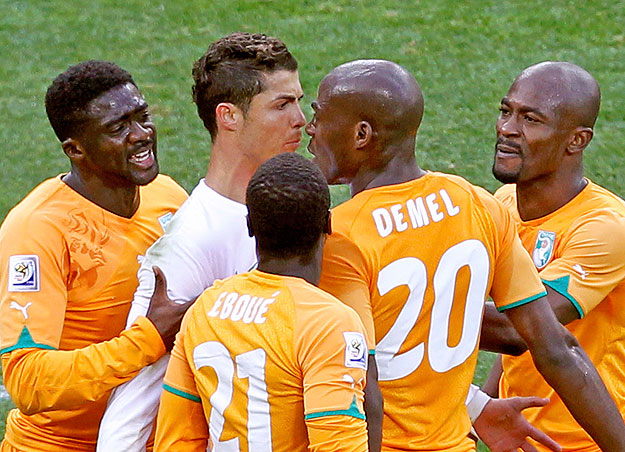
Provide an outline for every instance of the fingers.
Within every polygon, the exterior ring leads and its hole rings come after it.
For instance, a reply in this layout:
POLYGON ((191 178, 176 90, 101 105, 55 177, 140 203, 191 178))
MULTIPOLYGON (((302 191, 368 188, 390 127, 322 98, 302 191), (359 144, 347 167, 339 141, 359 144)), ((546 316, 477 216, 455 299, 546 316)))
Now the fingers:
POLYGON ((155 286, 154 293, 158 293, 157 292, 161 293, 165 291, 166 291, 167 281, 166 283, 166 278, 164 274, 161 269, 157 266, 153 266, 152 269, 154 273, 155 279, 155 286))
POLYGON ((540 452, 535 447, 526 441, 521 445, 520 444, 520 449, 524 451, 525 452, 540 452))
POLYGON ((549 402, 549 398, 529 397, 514 397, 515 408, 516 408, 520 411, 524 410, 528 408, 545 406, 549 402))
MULTIPOLYGON (((531 427, 527 435, 551 450, 555 452, 561 452, 562 449, 561 446, 546 434, 540 430, 532 426, 531 427)), ((525 452, 530 452, 529 450, 525 452)))

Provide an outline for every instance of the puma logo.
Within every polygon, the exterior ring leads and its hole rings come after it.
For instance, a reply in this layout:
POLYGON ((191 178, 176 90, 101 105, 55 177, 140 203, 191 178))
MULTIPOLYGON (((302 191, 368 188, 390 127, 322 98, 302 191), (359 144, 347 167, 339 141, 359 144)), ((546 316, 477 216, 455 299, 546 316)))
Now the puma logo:
POLYGON ((27 310, 32 304, 32 302, 28 302, 25 306, 22 306, 15 301, 11 301, 9 308, 18 310, 23 313, 24 319, 28 319, 29 317, 28 315, 27 310))

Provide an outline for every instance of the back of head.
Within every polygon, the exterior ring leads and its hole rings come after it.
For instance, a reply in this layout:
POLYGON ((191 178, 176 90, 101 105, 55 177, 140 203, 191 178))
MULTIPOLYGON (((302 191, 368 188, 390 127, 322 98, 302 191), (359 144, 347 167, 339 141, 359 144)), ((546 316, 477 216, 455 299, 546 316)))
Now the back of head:
POLYGON ((110 62, 90 60, 70 67, 64 72, 57 76, 48 89, 45 100, 46 111, 51 125, 60 141, 65 141, 83 121, 87 105, 93 100, 116 86, 131 83, 136 86, 135 82, 130 74, 115 64, 110 62))
POLYGON ((295 153, 284 153, 276 156, 263 163, 252 177, 247 188, 246 196, 251 230, 255 236, 259 251, 269 257, 308 257, 326 228, 330 204, 330 194, 325 178, 317 166, 305 158, 295 153))
POLYGON ((282 70, 297 71, 297 62, 283 42, 276 38, 260 34, 236 32, 213 42, 205 53, 194 65, 192 73, 194 81, 193 92, 193 99, 197 106, 199 116, 214 140, 217 133, 215 114, 215 107, 222 102, 232 103, 246 112, 253 97, 264 89, 263 74, 282 70))
POLYGON ((531 83, 533 87, 545 96, 549 97, 556 112, 561 116, 566 116, 571 118, 573 126, 593 127, 599 112, 601 95, 598 83, 590 73, 581 67, 572 63, 555 61, 546 61, 528 67, 516 78, 510 90, 522 83, 531 83))
POLYGON ((387 60, 373 60, 356 60, 340 65, 328 74, 322 83, 328 85, 331 97, 341 97, 345 100, 344 104, 362 119, 369 122, 377 133, 382 133, 388 135, 389 139, 402 138, 416 134, 422 119, 424 107, 424 101, 422 92, 415 78, 404 68, 398 64, 387 60))

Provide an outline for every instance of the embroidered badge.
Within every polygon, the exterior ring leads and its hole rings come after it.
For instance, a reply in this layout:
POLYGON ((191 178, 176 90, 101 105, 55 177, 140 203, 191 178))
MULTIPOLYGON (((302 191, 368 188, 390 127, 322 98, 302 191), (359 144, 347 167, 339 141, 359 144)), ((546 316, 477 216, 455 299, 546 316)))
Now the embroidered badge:
POLYGON ((15 255, 9 257, 9 267, 8 292, 35 292, 40 290, 40 282, 39 259, 38 255, 15 255))
POLYGON ((556 234, 553 232, 539 230, 537 236, 535 247, 532 254, 533 261, 537 269, 543 269, 550 260, 553 254, 553 250, 555 242, 556 234))
POLYGON ((346 345, 345 352, 345 366, 351 368, 360 368, 366 370, 367 366, 367 346, 363 335, 358 332, 343 332, 346 345))

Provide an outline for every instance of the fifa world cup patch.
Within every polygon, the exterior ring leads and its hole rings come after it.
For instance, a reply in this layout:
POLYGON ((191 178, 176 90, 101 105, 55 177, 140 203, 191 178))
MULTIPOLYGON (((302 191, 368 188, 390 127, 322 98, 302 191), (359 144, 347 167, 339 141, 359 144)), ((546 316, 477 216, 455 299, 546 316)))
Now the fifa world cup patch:
POLYGON ((537 236, 535 247, 532 254, 533 261, 537 269, 539 270, 546 266, 552 257, 556 236, 554 232, 539 230, 537 236))
POLYGON ((367 346, 363 334, 359 332, 343 332, 344 339, 346 344, 345 351, 345 366, 351 368, 360 368, 366 371, 367 365, 367 346))
POLYGON ((9 267, 8 292, 35 292, 40 290, 40 274, 39 257, 36 255, 15 255, 9 257, 9 267))

